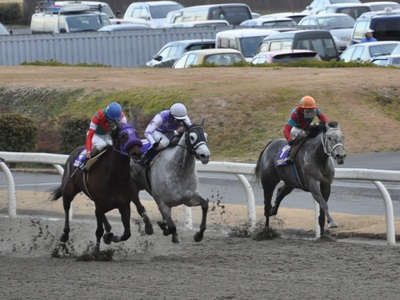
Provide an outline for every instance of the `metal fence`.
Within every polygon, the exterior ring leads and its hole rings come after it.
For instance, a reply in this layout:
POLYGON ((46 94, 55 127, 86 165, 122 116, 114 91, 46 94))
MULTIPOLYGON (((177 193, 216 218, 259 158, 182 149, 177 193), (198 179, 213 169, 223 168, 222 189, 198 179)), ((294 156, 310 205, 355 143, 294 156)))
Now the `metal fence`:
POLYGON ((20 65, 25 62, 32 62, 39 61, 46 62, 52 60, 67 64, 78 64, 82 63, 91 64, 100 64, 115 67, 141 67, 145 65, 162 46, 171 41, 177 40, 194 39, 214 39, 218 31, 230 29, 231 27, 216 28, 210 27, 205 28, 195 28, 159 29, 127 31, 78 33, 62 34, 22 35, 0 36, 0 66, 20 65))

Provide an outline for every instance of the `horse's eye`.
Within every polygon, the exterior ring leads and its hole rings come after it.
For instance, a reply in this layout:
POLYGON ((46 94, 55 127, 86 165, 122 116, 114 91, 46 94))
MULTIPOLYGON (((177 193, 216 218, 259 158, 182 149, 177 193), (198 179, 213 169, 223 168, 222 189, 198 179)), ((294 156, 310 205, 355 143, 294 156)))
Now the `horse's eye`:
POLYGON ((197 139, 197 134, 195 133, 191 133, 190 135, 190 139, 191 143, 194 143, 197 139))

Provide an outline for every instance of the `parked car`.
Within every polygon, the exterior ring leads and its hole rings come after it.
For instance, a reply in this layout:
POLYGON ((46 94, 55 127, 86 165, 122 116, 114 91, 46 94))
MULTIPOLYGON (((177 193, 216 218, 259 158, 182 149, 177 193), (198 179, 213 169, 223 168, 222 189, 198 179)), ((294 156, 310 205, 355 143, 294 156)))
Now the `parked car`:
POLYGON ((292 31, 274 34, 272 34, 262 40, 262 42, 258 50, 258 53, 286 49, 306 49, 316 51, 321 58, 328 61, 332 59, 337 60, 339 55, 335 42, 330 32, 326 30, 298 30, 296 31, 292 31))
POLYGON ((294 49, 292 50, 282 50, 266 52, 262 52, 255 55, 251 61, 252 64, 278 63, 287 63, 292 61, 307 60, 311 60, 322 61, 318 54, 314 51, 302 49, 294 49))
POLYGON ((196 50, 187 52, 177 59, 172 67, 176 69, 183 68, 187 68, 198 65, 207 64, 214 64, 218 66, 227 66, 235 63, 242 62, 246 62, 246 61, 242 54, 238 50, 232 49, 206 49, 202 50, 196 50))
POLYGON ((400 54, 400 44, 396 46, 393 50, 391 54, 392 55, 396 54, 400 54))
POLYGON ((57 7, 57 12, 53 12, 50 7, 42 7, 39 12, 36 12, 31 19, 30 29, 32 34, 55 33, 69 33, 91 31, 96 31, 102 27, 108 25, 112 25, 106 14, 101 12, 93 12, 89 6, 78 2, 78 3, 67 4, 57 7))
POLYGON ((269 28, 280 27, 293 27, 297 25, 295 21, 290 18, 278 17, 269 17, 271 18, 261 17, 263 18, 252 19, 243 21, 240 25, 240 26, 253 27, 265 27, 269 28))
POLYGON ((177 23, 198 21, 217 20, 225 20, 231 25, 238 25, 245 20, 252 19, 251 11, 248 5, 243 3, 224 3, 220 4, 201 5, 186 7, 176 11, 177 12, 171 12, 165 21, 166 26, 170 26, 169 24, 177 23))
POLYGON ((10 35, 10 31, 1 23, 0 24, 0 35, 10 35))
POLYGON ((391 66, 400 67, 400 54, 392 54, 384 56, 379 56, 372 59, 372 63, 373 63, 380 66, 391 66))
POLYGON ((356 44, 361 42, 361 40, 365 35, 367 29, 372 29, 374 32, 374 37, 379 41, 387 41, 400 40, 400 11, 392 11, 388 12, 384 11, 380 11, 378 12, 373 12, 365 13, 358 18, 355 23, 353 29, 351 39, 351 44, 356 44))
POLYGON ((324 8, 329 5, 337 3, 362 3, 358 0, 313 0, 306 8, 303 12, 304 13, 311 14, 315 14, 320 10, 324 8))
POLYGON ((184 7, 180 3, 173 1, 149 1, 147 2, 134 2, 129 5, 123 17, 123 19, 134 21, 136 23, 144 23, 148 25, 153 28, 162 28, 166 17, 169 12, 176 11, 184 7))
POLYGON ((374 42, 362 43, 349 46, 340 56, 339 59, 345 62, 357 61, 364 62, 370 62, 374 58, 380 56, 386 55, 390 55, 393 51, 396 46, 400 44, 400 41, 381 41, 383 42, 377 41, 379 42, 374 42))
POLYGON ((215 48, 215 40, 211 39, 197 39, 199 40, 193 39, 195 40, 187 40, 173 41, 168 43, 161 48, 158 53, 154 55, 152 60, 148 61, 146 64, 147 67, 170 67, 174 64, 175 60, 185 53, 192 50, 206 49, 215 48))
POLYGON ((245 29, 236 29, 221 31, 216 34, 216 48, 228 48, 235 49, 241 52, 248 62, 252 57, 256 54, 260 44, 263 39, 269 35, 279 33, 279 31, 266 28, 249 28, 245 29))
POLYGON ((289 18, 293 20, 297 23, 303 18, 309 14, 307 14, 299 12, 282 12, 280 13, 275 13, 263 15, 260 18, 280 17, 289 18))
POLYGON ((371 9, 368 5, 357 3, 340 3, 336 4, 332 4, 317 12, 317 14, 334 13, 342 13, 346 14, 350 16, 355 20, 363 14, 363 13, 372 11, 371 10, 371 9))
POLYGON ((351 40, 351 36, 355 22, 353 18, 346 14, 340 13, 328 13, 326 14, 321 14, 311 15, 303 18, 299 23, 299 25, 316 26, 325 26, 330 32, 334 39, 339 52, 343 52, 350 44, 351 40))
POLYGON ((370 7, 371 11, 382 11, 386 9, 386 8, 395 9, 400 9, 400 4, 396 2, 392 1, 377 1, 373 2, 364 2, 364 5, 366 5, 370 7))

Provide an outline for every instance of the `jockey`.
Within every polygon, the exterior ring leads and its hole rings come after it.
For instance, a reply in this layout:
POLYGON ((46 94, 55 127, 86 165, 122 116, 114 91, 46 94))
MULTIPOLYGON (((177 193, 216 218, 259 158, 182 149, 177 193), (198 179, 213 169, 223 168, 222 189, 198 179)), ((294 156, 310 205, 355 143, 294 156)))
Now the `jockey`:
POLYGON ((304 130, 310 125, 311 125, 315 117, 327 123, 329 122, 327 118, 323 112, 317 107, 314 98, 310 96, 305 96, 300 100, 300 105, 293 109, 288 120, 283 129, 284 136, 287 140, 291 148, 285 160, 287 162, 293 162, 298 149, 299 149, 301 144, 305 139, 306 135, 304 130))
POLYGON ((127 123, 127 119, 122 111, 121 105, 115 102, 111 102, 108 106, 97 111, 94 115, 91 120, 89 129, 87 133, 86 140, 86 158, 89 159, 93 157, 99 153, 108 145, 112 145, 112 140, 109 134, 112 130, 116 128, 117 122, 122 123, 127 123))
POLYGON ((167 110, 162 111, 155 115, 145 130, 144 136, 148 140, 151 145, 151 147, 146 151, 142 157, 142 161, 147 167, 151 156, 154 151, 163 149, 167 147, 172 140, 176 140, 178 136, 182 134, 188 127, 192 125, 190 118, 187 115, 187 110, 185 106, 181 103, 175 103, 167 110))

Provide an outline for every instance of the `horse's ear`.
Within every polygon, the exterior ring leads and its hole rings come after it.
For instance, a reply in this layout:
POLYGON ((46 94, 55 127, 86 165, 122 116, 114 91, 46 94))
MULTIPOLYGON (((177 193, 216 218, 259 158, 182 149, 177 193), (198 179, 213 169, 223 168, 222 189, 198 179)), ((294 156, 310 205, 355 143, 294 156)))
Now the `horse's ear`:
POLYGON ((203 118, 200 123, 199 125, 202 127, 204 126, 205 120, 204 118, 203 118))

